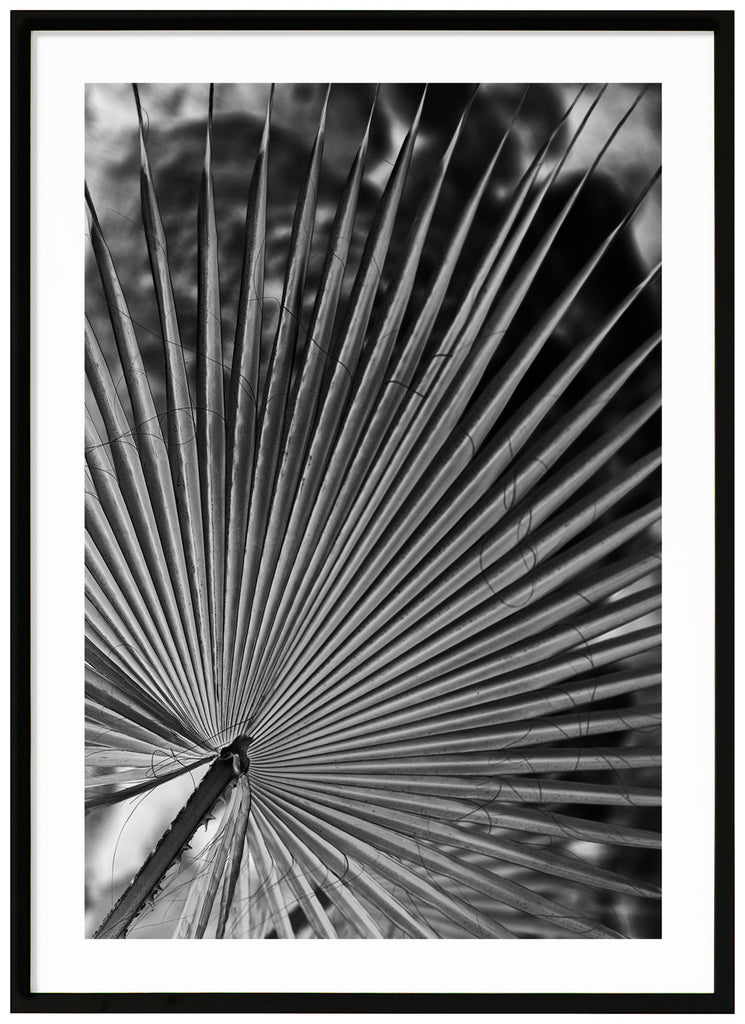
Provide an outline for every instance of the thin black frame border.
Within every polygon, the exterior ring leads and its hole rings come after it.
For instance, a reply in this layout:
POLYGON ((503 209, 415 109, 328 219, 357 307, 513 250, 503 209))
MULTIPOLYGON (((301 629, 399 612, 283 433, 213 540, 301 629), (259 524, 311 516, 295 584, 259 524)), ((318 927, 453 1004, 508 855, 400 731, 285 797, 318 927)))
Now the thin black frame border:
POLYGON ((11 744, 11 1012, 287 1012, 734 1013, 734 238, 734 11, 531 11, 499 12, 161 11, 38 11, 11 11, 11 744), (41 31, 285 30, 388 31, 560 31, 713 32, 714 42, 715 277, 716 285, 715 326, 715 574, 716 635, 715 640, 715 874, 714 989, 712 993, 72 993, 31 993, 30 850, 30 655, 31 651, 30 580, 30 145, 31 33, 41 31))

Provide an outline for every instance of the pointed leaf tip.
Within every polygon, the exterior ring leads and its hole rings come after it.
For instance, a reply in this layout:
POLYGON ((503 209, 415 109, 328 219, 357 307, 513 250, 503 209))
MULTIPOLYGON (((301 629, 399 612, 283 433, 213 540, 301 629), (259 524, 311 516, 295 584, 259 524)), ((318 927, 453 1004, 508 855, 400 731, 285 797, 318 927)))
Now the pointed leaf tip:
POLYGON ((428 90, 429 85, 425 83, 422 93, 410 130, 410 134, 414 134, 418 131, 423 111, 424 104, 428 90))
POLYGON ((330 82, 327 86, 320 115, 318 132, 319 136, 325 133, 327 115, 331 89, 331 85, 330 82))
POLYGON ((259 156, 266 153, 268 146, 270 131, 270 126, 273 106, 274 90, 274 84, 271 84, 268 97, 259 150, 259 156))
POLYGON ((370 136, 373 117, 376 109, 380 90, 380 85, 376 84, 372 102, 364 134, 359 149, 359 154, 361 159, 366 159, 370 136))

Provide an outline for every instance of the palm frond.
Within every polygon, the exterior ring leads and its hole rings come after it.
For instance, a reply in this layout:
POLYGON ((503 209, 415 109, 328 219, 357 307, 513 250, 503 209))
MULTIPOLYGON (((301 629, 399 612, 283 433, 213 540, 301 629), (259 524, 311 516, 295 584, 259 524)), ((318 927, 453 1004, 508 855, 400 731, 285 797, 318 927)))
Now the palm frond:
POLYGON ((86 187, 92 257, 103 298, 90 286, 86 326, 86 805, 98 812, 190 774, 194 792, 94 933, 98 938, 143 934, 149 908, 173 901, 172 933, 181 938, 622 937, 635 917, 616 908, 658 903, 660 833, 659 262, 639 259, 633 234, 660 182, 654 164, 630 186, 603 177, 604 163, 655 95, 641 88, 614 124, 603 114, 610 87, 565 90, 563 107, 538 127, 527 119, 540 87, 519 88, 487 143, 478 132, 500 95, 498 86, 470 90, 452 124, 434 126, 438 90, 421 90, 381 186, 380 124, 397 96, 392 87, 361 92, 350 168, 328 167, 336 105, 352 94, 344 87, 323 89, 297 190, 276 233, 273 158, 287 146, 273 88, 253 126, 254 166, 242 169, 247 212, 239 246, 221 238, 220 89, 209 90, 196 209, 178 209, 196 224, 195 319, 186 328, 163 190, 145 108, 147 93, 134 88, 142 222, 151 282, 135 306, 151 303, 157 330, 142 327, 128 302, 127 253, 111 243, 86 187), (214 817, 208 845, 189 854, 189 842, 214 817), (586 131, 601 121, 603 142, 587 156, 586 131), (266 289, 282 281, 276 317, 266 289), (601 196, 602 225, 591 215, 601 196))

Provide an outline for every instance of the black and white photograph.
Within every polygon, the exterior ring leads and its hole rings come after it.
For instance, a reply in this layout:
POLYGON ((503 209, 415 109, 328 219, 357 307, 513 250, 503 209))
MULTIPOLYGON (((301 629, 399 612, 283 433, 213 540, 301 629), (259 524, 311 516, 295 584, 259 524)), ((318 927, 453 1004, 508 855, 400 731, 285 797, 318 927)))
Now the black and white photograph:
POLYGON ((662 90, 659 83, 246 83, 98 83, 85 89, 85 936, 94 939, 656 939, 662 934, 661 343, 662 90))
POLYGON ((734 800, 734 406, 734 14, 730 11, 185 10, 11 12, 10 481, 10 1012, 376 1014, 734 1013, 734 800))

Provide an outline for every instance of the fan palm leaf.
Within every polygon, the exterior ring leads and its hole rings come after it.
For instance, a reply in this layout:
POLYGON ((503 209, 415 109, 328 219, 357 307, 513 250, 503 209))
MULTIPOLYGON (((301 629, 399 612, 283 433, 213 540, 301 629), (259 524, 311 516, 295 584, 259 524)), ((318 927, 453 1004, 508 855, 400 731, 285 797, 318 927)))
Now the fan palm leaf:
POLYGON ((658 169, 613 205, 602 231, 582 218, 605 159, 630 128, 649 94, 641 88, 615 124, 603 117, 607 88, 578 88, 515 173, 501 167, 518 142, 523 151, 532 87, 521 90, 466 188, 451 182, 478 111, 491 101, 471 89, 422 176, 422 146, 431 154, 433 100, 423 89, 382 188, 371 182, 370 154, 384 96, 371 93, 347 176, 335 176, 331 209, 322 188, 334 88, 324 94, 285 244, 271 234, 274 89, 269 92, 250 178, 236 295, 234 335, 227 337, 216 158, 220 95, 210 88, 198 198, 195 360, 185 339, 143 100, 135 86, 141 210, 161 353, 131 312, 117 257, 86 187, 91 247, 109 324, 93 311, 86 321, 86 804, 90 810, 132 800, 188 772, 194 791, 94 933, 98 938, 137 934, 164 903, 176 937, 620 937, 658 901, 660 628, 659 543, 659 264, 630 259, 631 272, 609 292, 600 282, 618 253, 634 253, 634 225, 658 187, 658 169), (284 283, 276 317, 269 310, 266 286, 279 265, 284 283), (585 135, 600 118, 605 136, 588 157, 585 135), (579 257, 559 258, 569 236, 582 239, 579 257), (189 856, 189 845, 204 824, 210 840, 189 856), (442 219, 446 190, 458 207, 442 219), (558 340, 574 324, 570 347, 558 340))

